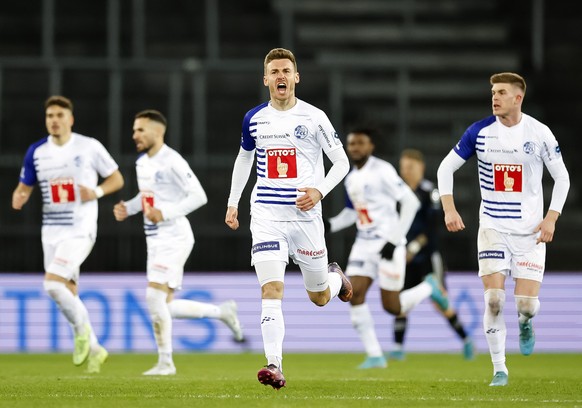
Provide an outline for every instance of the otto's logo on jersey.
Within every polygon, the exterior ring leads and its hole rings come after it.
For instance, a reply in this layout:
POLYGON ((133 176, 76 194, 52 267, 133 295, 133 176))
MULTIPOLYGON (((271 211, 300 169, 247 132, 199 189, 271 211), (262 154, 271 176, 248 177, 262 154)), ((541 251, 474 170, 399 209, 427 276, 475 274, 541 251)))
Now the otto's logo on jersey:
POLYGON ((146 202, 150 207, 155 207, 154 197, 154 193, 151 191, 143 191, 141 193, 142 209, 145 213, 146 202))
POLYGON ((74 182, 73 178, 58 178, 50 181, 50 185, 52 202, 57 204, 73 202, 75 201, 74 182))
POLYGON ((512 192, 522 192, 523 170, 523 165, 519 164, 494 164, 494 171, 495 191, 512 192))
POLYGON ((295 128, 294 133, 295 137, 296 137, 299 139, 303 139, 307 137, 308 135, 308 131, 307 127, 303 125, 300 125, 295 128))
POLYGON ((268 178, 297 178, 297 169, 296 148, 280 148, 278 149, 270 149, 266 150, 268 171, 268 178))

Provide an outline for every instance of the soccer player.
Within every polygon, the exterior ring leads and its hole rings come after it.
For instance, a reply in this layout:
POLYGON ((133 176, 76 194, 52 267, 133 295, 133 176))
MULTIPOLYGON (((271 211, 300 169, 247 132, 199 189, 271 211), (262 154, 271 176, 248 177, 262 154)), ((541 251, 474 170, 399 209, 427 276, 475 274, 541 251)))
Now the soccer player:
POLYGON ((225 221, 233 231, 239 227, 238 204, 256 155, 257 161, 256 167, 257 179, 251 197, 251 218, 252 248, 251 263, 254 267, 261 287, 262 304, 261 328, 267 365, 258 372, 258 380, 265 385, 270 385, 277 390, 284 386, 286 381, 282 372, 282 346, 285 328, 281 305, 284 287, 284 276, 289 257, 300 267, 308 296, 315 305, 323 306, 336 296, 345 302, 351 298, 351 285, 337 264, 328 262, 320 202, 345 176, 349 168, 349 162, 337 133, 324 112, 296 97, 295 88, 300 79, 295 58, 290 50, 275 47, 264 58, 264 86, 269 88, 270 100, 250 110, 243 118, 241 146, 234 165, 225 221), (325 176, 322 150, 333 164, 325 176))
POLYGON ((441 305, 444 310, 448 307, 448 299, 433 275, 428 275, 425 280, 409 290, 401 291, 404 284, 406 260, 406 235, 420 206, 420 202, 412 190, 401 180, 392 164, 372 155, 375 147, 374 139, 378 137, 374 129, 359 128, 351 130, 347 138, 347 150, 354 167, 344 180, 346 194, 346 207, 337 215, 328 220, 330 232, 336 232, 356 223, 357 234, 348 259, 346 274, 349 278, 353 287, 350 312, 351 320, 363 343, 367 358, 358 368, 363 369, 387 367, 387 363, 376 335, 373 318, 366 302, 366 294, 374 280, 378 279, 383 307, 389 314, 398 315, 406 313, 423 300, 430 297, 441 305), (400 211, 396 210, 400 203, 400 211))
POLYGON ((155 110, 144 110, 135 115, 133 129, 133 137, 137 151, 141 153, 136 162, 136 169, 139 192, 135 197, 127 202, 121 201, 114 206, 113 212, 116 221, 123 221, 129 216, 142 212, 147 246, 147 277, 146 300, 158 349, 158 363, 152 368, 142 374, 147 376, 160 375, 175 375, 176 371, 172 355, 172 318, 187 319, 208 318, 221 320, 230 328, 236 341, 243 341, 244 337, 237 315, 237 306, 233 300, 217 305, 183 299, 173 299, 174 292, 181 288, 184 266, 192 250, 195 241, 190 222, 185 216, 207 203, 207 196, 198 179, 184 158, 177 152, 164 143, 167 122, 163 114, 155 110))
MULTIPOLYGON (((404 285, 404 290, 409 289, 420 283, 429 273, 434 273, 441 285, 445 287, 444 267, 439 247, 439 228, 442 212, 438 191, 433 182, 425 178, 425 162, 423 153, 416 149, 406 149, 401 152, 399 164, 399 172, 402 179, 414 192, 421 202, 421 206, 417 213, 407 234, 406 259, 406 273, 404 285)), ((449 309, 443 310, 435 304, 436 310, 444 315, 451 327, 463 342, 463 357, 468 360, 473 359, 474 353, 473 342, 466 332, 455 311, 449 303, 449 309)), ((408 319, 405 313, 395 317, 394 328, 395 347, 389 354, 390 359, 401 360, 405 359, 404 342, 408 319)))
POLYGON ((72 101, 64 96, 54 95, 45 100, 45 123, 49 135, 31 145, 25 155, 19 182, 12 196, 12 208, 20 211, 28 201, 35 185, 39 185, 42 197, 42 224, 41 235, 44 258, 44 289, 55 302, 71 326, 74 334, 73 364, 80 366, 88 359, 87 372, 98 374, 109 353, 100 345, 91 325, 87 309, 78 295, 78 284, 81 265, 89 255, 94 245, 97 232, 98 207, 97 200, 122 188, 124 181, 115 161, 99 141, 72 131, 74 121, 72 101), (104 180, 98 186, 99 176, 104 180))
POLYGON ((483 325, 491 356, 494 376, 489 386, 504 386, 508 384, 508 372, 505 353, 506 327, 503 312, 505 304, 505 280, 510 274, 515 282, 514 296, 519 319, 519 344, 522 355, 529 355, 533 352, 535 341, 532 319, 540 309, 539 292, 545 269, 546 243, 552 242, 557 220, 562 211, 570 185, 568 172, 564 164, 557 140, 548 127, 522 111, 522 105, 526 90, 526 81, 517 73, 505 72, 490 76, 492 103, 492 115, 470 125, 459 141, 441 163, 437 174, 446 227, 449 232, 460 232, 465 226, 453 200, 453 174, 472 156, 477 155, 478 176, 481 193, 480 218, 477 244, 478 250, 479 275, 483 281, 485 305, 483 325), (552 195, 547 214, 543 217, 542 179, 544 164, 554 181, 552 195))

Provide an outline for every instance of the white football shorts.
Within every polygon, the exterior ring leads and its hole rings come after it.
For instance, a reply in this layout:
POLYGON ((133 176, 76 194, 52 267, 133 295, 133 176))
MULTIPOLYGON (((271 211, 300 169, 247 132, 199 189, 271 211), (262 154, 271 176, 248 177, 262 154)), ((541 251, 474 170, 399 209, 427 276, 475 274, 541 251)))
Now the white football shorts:
MULTIPOLYGON (((271 261, 279 261, 288 264, 289 257, 299 266, 302 273, 305 287, 308 291, 319 292, 325 290, 328 286, 328 271, 327 267, 328 263, 327 249, 325 242, 323 220, 319 218, 309 221, 277 221, 257 219, 253 216, 250 227, 252 235, 251 264, 255 266, 259 263, 271 261)), ((283 281, 283 276, 277 276, 284 272, 279 269, 276 276, 258 276, 265 273, 264 268, 255 268, 261 285, 270 281, 283 281)))
POLYGON ((92 237, 86 236, 66 239, 61 241, 48 243, 42 242, 43 250, 45 271, 59 276, 67 280, 79 281, 80 267, 92 251, 95 241, 92 237))
POLYGON ((381 259, 380 252, 387 241, 381 238, 373 239, 365 239, 356 237, 349 256, 346 272, 346 276, 365 276, 378 281, 379 288, 389 291, 400 291, 404 286, 406 266, 406 249, 405 245, 397 245, 394 251, 392 260, 387 260, 381 259))
POLYGON ((479 277, 499 272, 507 276, 510 275, 515 279, 527 279, 542 282, 545 268, 546 243, 535 244, 540 233, 524 235, 519 235, 504 233, 491 229, 480 228, 478 234, 478 249, 479 277))
POLYGON ((175 290, 181 289, 185 264, 192 251, 194 244, 194 240, 187 239, 183 241, 173 240, 169 242, 160 242, 152 243, 148 240, 147 250, 148 254, 147 259, 147 281, 160 284, 166 284, 171 288, 175 290))

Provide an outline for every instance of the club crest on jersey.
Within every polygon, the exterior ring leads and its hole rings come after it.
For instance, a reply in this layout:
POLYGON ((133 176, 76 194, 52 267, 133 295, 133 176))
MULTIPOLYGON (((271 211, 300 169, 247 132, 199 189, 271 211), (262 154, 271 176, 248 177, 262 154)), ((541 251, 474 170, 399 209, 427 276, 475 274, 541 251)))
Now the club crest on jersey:
POLYGON ((73 160, 76 167, 82 167, 82 165, 83 161, 81 156, 75 156, 73 160))
POLYGON ((337 132, 335 130, 332 135, 333 137, 334 142, 337 146, 338 145, 342 142, 341 141, 337 132))
POLYGON ((523 176, 523 164, 493 164, 494 174, 494 187, 495 191, 512 192, 522 192, 523 176))
POLYGON ((269 149, 266 151, 267 161, 268 178, 275 178, 279 179, 286 178, 297 178, 297 167, 296 148, 277 148, 275 149, 269 149))
POLYGON ((295 137, 299 139, 305 139, 308 135, 309 132, 308 131, 307 127, 303 125, 300 125, 295 128, 294 133, 295 137))
POLYGON ((533 154, 534 152, 534 145, 532 142, 528 141, 529 142, 524 143, 523 147, 523 151, 527 154, 533 154))

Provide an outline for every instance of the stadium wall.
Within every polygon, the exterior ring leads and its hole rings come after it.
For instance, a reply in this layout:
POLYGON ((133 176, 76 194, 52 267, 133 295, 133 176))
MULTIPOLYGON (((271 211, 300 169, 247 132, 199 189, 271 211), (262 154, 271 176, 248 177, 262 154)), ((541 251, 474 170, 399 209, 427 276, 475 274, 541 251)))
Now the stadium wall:
MULTIPOLYGON (((229 330, 219 321, 205 319, 195 320, 174 320, 174 352, 263 352, 260 327, 260 289, 253 272, 235 273, 190 273, 185 275, 183 287, 176 297, 217 303, 234 298, 238 304, 239 316, 248 340, 245 344, 237 344, 232 340, 229 330)), ((71 330, 52 301, 42 290, 42 274, 3 274, 0 283, 0 353, 23 353, 70 352, 73 347, 71 330)), ((94 328, 102 344, 113 353, 138 352, 155 352, 155 344, 149 321, 145 299, 145 276, 141 274, 103 273, 82 276, 80 295, 88 307, 94 328)), ((348 352, 363 353, 362 345, 350 322, 349 305, 335 300, 322 309, 308 301, 299 272, 287 273, 285 296, 283 304, 286 327, 285 352, 348 352)), ((541 310, 535 321, 537 352, 582 352, 582 275, 572 273, 546 274, 540 297, 541 310)), ((462 345, 444 319, 436 312, 429 301, 424 301, 409 316, 406 346, 407 352, 459 352, 462 345)), ((477 350, 486 354, 487 345, 482 332, 483 298, 481 283, 474 273, 450 273, 447 280, 451 300, 466 328, 473 336, 477 350)), ((368 302, 375 318, 378 336, 385 350, 389 352, 392 342, 392 318, 381 310, 378 287, 374 286, 369 293, 368 302)), ((505 315, 508 329, 507 338, 508 353, 518 352, 518 330, 513 295, 513 282, 508 278, 505 315)))

